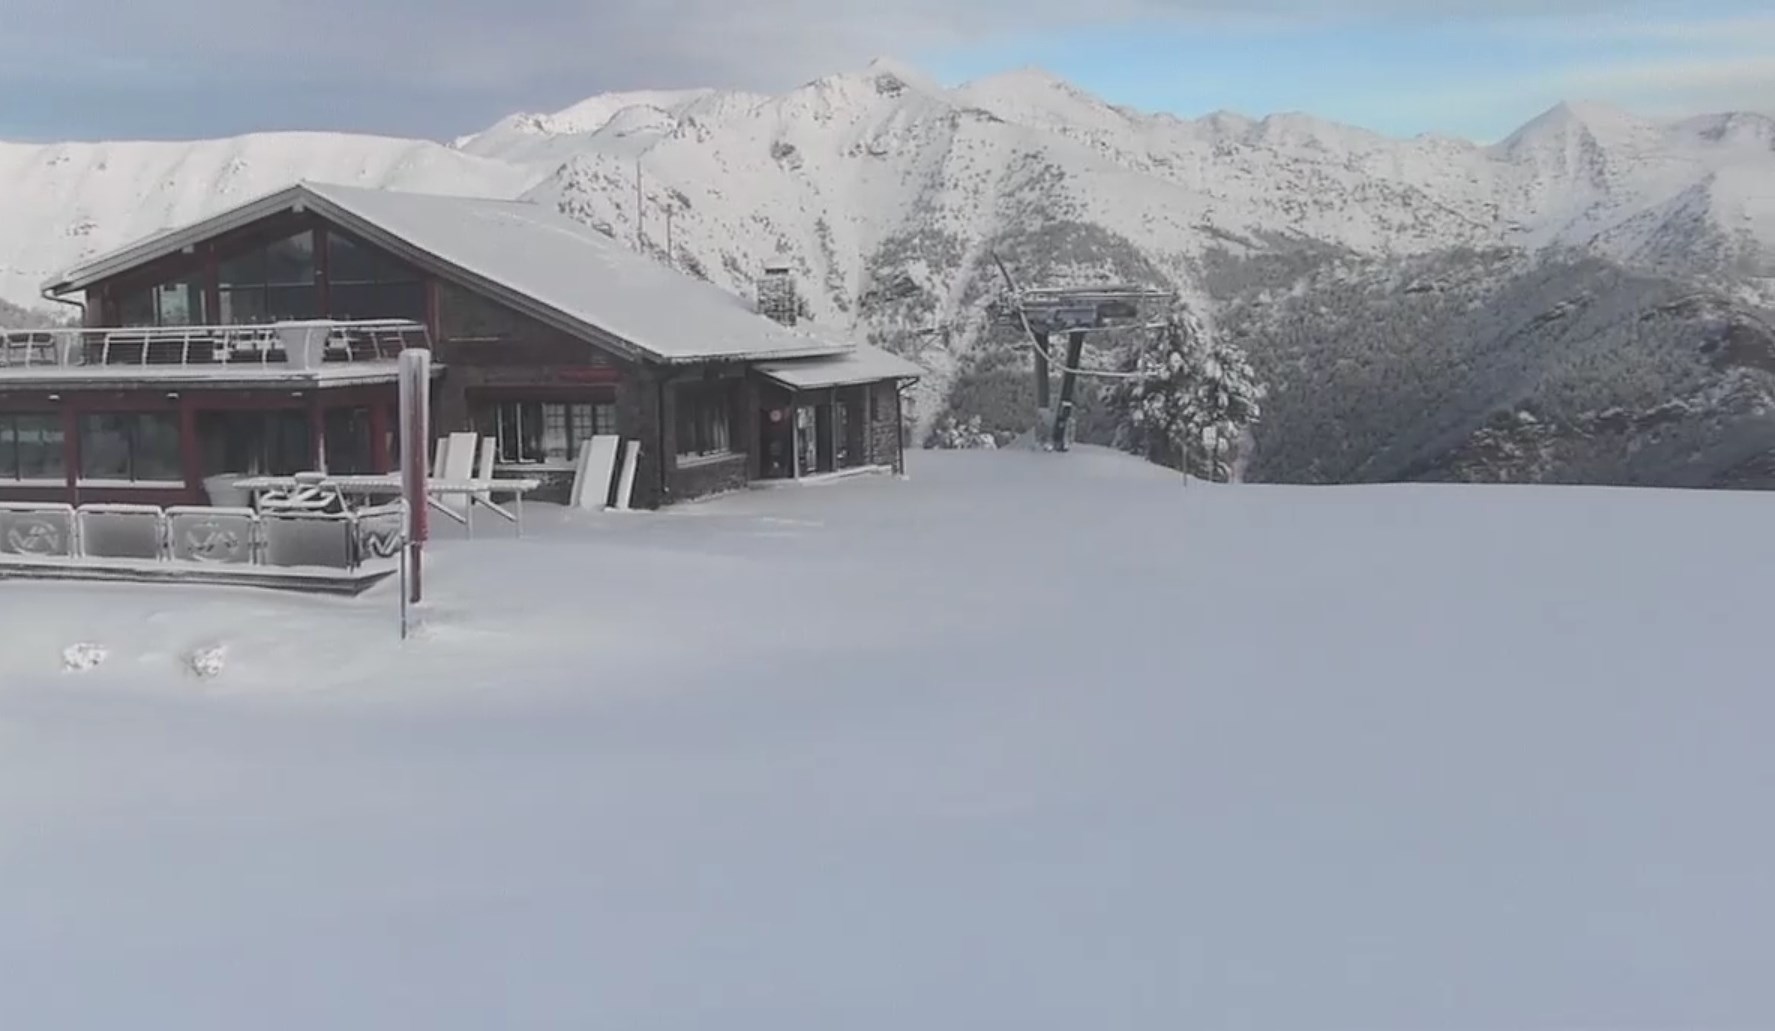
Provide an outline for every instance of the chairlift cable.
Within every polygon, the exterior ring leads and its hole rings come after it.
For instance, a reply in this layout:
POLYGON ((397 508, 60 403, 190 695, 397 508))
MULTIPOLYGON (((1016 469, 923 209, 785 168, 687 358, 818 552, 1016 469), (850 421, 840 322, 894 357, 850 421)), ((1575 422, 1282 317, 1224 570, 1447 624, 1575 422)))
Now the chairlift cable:
MULTIPOLYGON (((1080 367, 1069 367, 1054 357, 1041 343, 1030 322, 1022 300, 1023 296, 1001 259, 994 251, 991 256, 1004 279, 1015 306, 1018 317, 1028 339, 1029 347, 1048 361, 1051 369, 1057 368, 1060 372, 1102 379, 1123 380, 1149 380, 1157 377, 1149 373, 1091 369, 1080 367)), ((1142 329, 1162 328, 1162 324, 1125 328, 1142 329)))

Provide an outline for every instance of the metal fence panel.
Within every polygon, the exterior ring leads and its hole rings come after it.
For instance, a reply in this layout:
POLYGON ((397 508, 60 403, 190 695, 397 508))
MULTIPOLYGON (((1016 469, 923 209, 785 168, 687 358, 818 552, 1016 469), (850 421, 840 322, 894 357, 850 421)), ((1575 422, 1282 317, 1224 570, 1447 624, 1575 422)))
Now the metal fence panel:
POLYGON ((258 517, 250 508, 175 507, 167 510, 168 549, 172 559, 210 564, 244 565, 255 562, 258 542, 258 517))
POLYGON ((404 504, 398 502, 358 510, 355 514, 355 558, 358 563, 397 559, 406 542, 405 524, 406 509, 404 504))
POLYGON ((344 569, 354 568, 354 522, 350 515, 290 512, 261 512, 260 521, 264 542, 264 563, 276 566, 313 566, 344 569))
POLYGON ((0 553, 25 557, 70 558, 78 553, 76 545, 76 519, 74 506, 50 504, 0 504, 0 553))
POLYGON ((81 550, 87 557, 157 560, 163 557, 165 525, 164 511, 152 506, 112 505, 90 505, 79 508, 81 550))

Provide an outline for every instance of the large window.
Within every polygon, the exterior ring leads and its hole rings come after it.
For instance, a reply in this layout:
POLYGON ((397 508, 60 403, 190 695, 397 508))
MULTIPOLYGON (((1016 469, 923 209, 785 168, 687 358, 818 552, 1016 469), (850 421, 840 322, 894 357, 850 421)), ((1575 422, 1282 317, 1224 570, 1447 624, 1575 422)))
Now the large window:
POLYGON ((180 458, 178 417, 171 413, 105 413, 80 415, 79 422, 81 459, 80 478, 86 480, 173 483, 183 483, 180 458))
POLYGON ((335 230, 327 232, 327 273, 330 316, 339 319, 375 319, 396 318, 424 322, 426 315, 426 301, 424 285, 416 271, 406 264, 379 249, 357 241, 335 230))
POLYGON ((485 409, 482 432, 494 436, 498 442, 497 461, 510 464, 568 464, 576 459, 581 445, 595 435, 617 434, 615 405, 607 402, 564 402, 509 400, 496 403, 485 409))
POLYGON ((218 266, 220 320, 225 324, 249 324, 291 319, 310 319, 320 315, 315 277, 314 232, 305 230, 260 247, 222 259, 218 266))
POLYGON ((121 295, 118 300, 119 324, 125 326, 178 326, 201 325, 208 321, 206 296, 201 275, 194 275, 121 295))
POLYGON ((311 439, 307 413, 299 408, 278 410, 222 411, 200 411, 197 415, 197 432, 202 445, 202 469, 205 476, 227 473, 246 475, 288 475, 311 469, 311 439))
POLYGON ((474 292, 453 284, 439 283, 439 314, 440 336, 444 339, 462 341, 481 341, 517 338, 535 334, 533 326, 527 319, 505 306, 474 292))
POLYGON ((329 473, 337 475, 359 475, 373 473, 371 447, 372 439, 370 409, 365 407, 327 409, 324 416, 324 440, 326 469, 329 473))
POLYGON ((56 413, 0 414, 0 483, 8 480, 47 481, 61 482, 66 477, 63 452, 64 438, 61 416, 56 413))
POLYGON ((728 453, 731 449, 730 432, 732 417, 731 387, 725 382, 699 384, 683 384, 676 388, 676 416, 675 421, 678 455, 690 457, 728 453))

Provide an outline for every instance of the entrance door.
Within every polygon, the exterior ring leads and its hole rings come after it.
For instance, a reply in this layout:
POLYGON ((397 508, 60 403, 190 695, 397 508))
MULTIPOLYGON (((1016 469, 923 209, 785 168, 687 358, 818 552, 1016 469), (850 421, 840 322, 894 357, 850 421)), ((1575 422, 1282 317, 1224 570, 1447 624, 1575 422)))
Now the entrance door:
POLYGON ((790 409, 784 406, 767 407, 760 413, 759 426, 759 455, 760 477, 766 479, 790 478, 794 475, 793 460, 793 429, 790 416, 790 409))
POLYGON ((815 434, 817 441, 817 468, 819 472, 832 472, 836 469, 835 428, 833 405, 829 403, 814 405, 815 421, 815 434))

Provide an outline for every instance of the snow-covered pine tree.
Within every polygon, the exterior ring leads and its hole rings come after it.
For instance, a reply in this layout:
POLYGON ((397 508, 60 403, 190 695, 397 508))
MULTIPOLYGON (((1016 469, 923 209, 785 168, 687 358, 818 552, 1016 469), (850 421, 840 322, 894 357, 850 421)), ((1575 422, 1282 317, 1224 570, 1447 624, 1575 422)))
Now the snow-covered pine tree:
POLYGON ((1202 419, 1202 451, 1207 456, 1208 476, 1215 481, 1230 482, 1249 435, 1249 430, 1262 416, 1261 404, 1265 391, 1242 348, 1227 340, 1210 336, 1195 387, 1195 407, 1202 419))
POLYGON ((1214 340, 1194 311, 1181 304, 1172 309, 1156 336, 1127 350, 1119 371, 1141 374, 1136 378, 1115 381, 1105 395, 1115 421, 1114 445, 1165 466, 1218 480, 1230 479, 1248 429, 1259 419, 1264 391, 1242 349, 1229 341, 1214 340))

